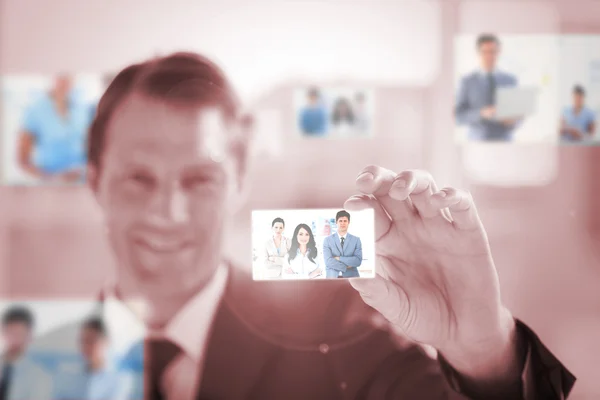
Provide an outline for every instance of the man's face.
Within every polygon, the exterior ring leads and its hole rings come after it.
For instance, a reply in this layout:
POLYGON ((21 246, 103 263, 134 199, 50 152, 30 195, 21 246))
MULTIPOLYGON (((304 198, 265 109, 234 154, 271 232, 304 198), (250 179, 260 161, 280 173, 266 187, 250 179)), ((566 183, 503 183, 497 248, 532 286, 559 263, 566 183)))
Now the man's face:
POLYGON ((337 220, 338 231, 342 232, 346 232, 348 228, 349 222, 348 218, 345 216, 341 217, 337 220))
POLYGON ((9 322, 3 326, 2 332, 6 348, 10 352, 21 352, 25 350, 31 339, 31 330, 29 326, 25 323, 21 322, 9 322))
POLYGON ((319 99, 317 95, 315 94, 309 94, 308 99, 308 101, 309 105, 314 106, 318 105, 318 101, 319 99))
POLYGON ((204 127, 207 117, 216 115, 211 110, 194 107, 176 107, 143 95, 133 94, 116 111, 109 125, 101 169, 93 186, 103 210, 110 240, 117 257, 119 281, 127 280, 148 299, 156 301, 197 291, 211 278, 221 259, 222 237, 227 216, 234 213, 230 205, 239 183, 234 160, 223 139, 226 134, 222 131, 209 133, 204 127))
POLYGON ((94 360, 100 360, 104 357, 106 349, 106 338, 99 332, 94 329, 88 328, 83 328, 80 335, 80 350, 82 354, 86 361, 90 362, 94 360))
POLYGON ((498 56, 500 51, 499 46, 496 42, 491 41, 482 43, 479 47, 479 54, 481 62, 483 68, 487 70, 491 70, 495 68, 498 56))
POLYGON ((67 96, 72 86, 72 82, 70 77, 65 75, 66 76, 61 76, 56 79, 55 82, 54 87, 54 91, 58 96, 62 97, 67 96))
POLYGON ((573 96, 573 102, 575 107, 579 108, 583 107, 584 103, 584 95, 583 95, 579 93, 574 93, 573 96))

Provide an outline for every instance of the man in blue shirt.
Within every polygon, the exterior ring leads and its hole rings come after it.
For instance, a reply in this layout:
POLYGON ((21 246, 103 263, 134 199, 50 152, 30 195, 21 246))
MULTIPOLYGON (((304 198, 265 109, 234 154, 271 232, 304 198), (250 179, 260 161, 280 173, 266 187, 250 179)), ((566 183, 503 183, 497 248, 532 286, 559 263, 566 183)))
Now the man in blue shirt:
POLYGON ((576 85, 573 89, 573 105, 565 108, 562 115, 560 131, 561 138, 561 142, 566 143, 585 142, 589 141, 593 138, 595 131, 595 115, 593 111, 585 105, 585 91, 582 86, 576 85))
POLYGON ((318 90, 313 88, 308 93, 308 105, 301 110, 299 124, 302 131, 305 135, 316 136, 321 136, 325 134, 327 129, 327 117, 325 109, 320 100, 320 94, 318 90))
POLYGON ((21 168, 30 175, 43 180, 55 180, 65 182, 75 182, 80 181, 84 178, 85 156, 85 140, 91 120, 88 106, 77 99, 73 92, 70 76, 60 76, 55 81, 52 90, 37 101, 25 112, 23 126, 19 141, 18 158, 21 168))
POLYGON ((124 397, 120 392, 123 388, 121 375, 108 358, 108 336, 103 321, 97 317, 92 317, 83 323, 80 334, 80 350, 83 357, 83 362, 80 368, 57 375, 55 386, 56 392, 54 398, 58 400, 100 400, 111 399, 116 400, 124 397))
POLYGON ((500 48, 500 41, 495 35, 483 34, 478 37, 476 45, 480 60, 480 69, 462 78, 460 84, 455 107, 455 116, 459 124, 468 126, 468 134, 469 140, 480 141, 508 141, 512 140, 514 129, 518 121, 517 119, 495 120, 496 90, 500 87, 515 87, 519 83, 514 75, 497 70, 496 66, 500 48))

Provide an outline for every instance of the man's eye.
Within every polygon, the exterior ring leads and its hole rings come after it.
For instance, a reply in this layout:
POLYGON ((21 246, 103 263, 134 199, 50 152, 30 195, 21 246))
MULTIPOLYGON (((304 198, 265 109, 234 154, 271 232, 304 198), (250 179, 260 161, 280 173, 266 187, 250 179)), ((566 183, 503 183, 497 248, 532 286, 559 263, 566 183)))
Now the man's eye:
POLYGON ((129 180, 137 184, 144 186, 152 186, 154 183, 154 179, 150 176, 149 175, 136 173, 137 174, 132 174, 129 178, 129 180))
POLYGON ((193 177, 188 177, 183 180, 182 183, 183 187, 188 189, 192 189, 210 184, 214 181, 210 177, 204 176, 191 176, 193 177))

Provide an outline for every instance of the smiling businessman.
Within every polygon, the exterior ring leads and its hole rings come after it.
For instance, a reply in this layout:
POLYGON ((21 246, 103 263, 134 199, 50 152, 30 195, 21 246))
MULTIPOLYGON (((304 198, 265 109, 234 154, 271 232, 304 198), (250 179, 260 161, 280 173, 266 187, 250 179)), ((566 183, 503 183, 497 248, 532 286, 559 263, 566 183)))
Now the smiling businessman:
MULTIPOLYGON (((524 324, 514 319, 501 301, 497 276, 485 233, 470 196, 456 189, 437 190, 431 176, 421 171, 406 171, 399 174, 374 166, 366 168, 356 182, 363 195, 350 198, 344 206, 348 211, 375 208, 377 234, 378 278, 359 280, 341 280, 269 282, 252 280, 249 268, 233 268, 223 255, 222 245, 235 216, 236 201, 243 186, 251 125, 241 115, 238 100, 223 73, 209 59, 193 53, 178 53, 129 66, 116 76, 100 102, 89 140, 89 184, 104 214, 109 240, 117 260, 117 280, 103 294, 98 311, 108 324, 119 327, 127 322, 128 332, 138 332, 125 363, 138 391, 131 391, 128 398, 143 398, 176 400, 209 399, 441 399, 469 397, 483 399, 565 399, 575 379, 524 324), (413 340, 398 346, 387 328, 375 327, 371 318, 378 313, 389 319, 391 327, 413 340), (217 109, 222 129, 216 133, 205 129, 204 118, 217 109), (439 360, 428 358, 413 341, 429 344, 439 350, 439 360)), ((124 333, 117 330, 111 337, 124 333)))

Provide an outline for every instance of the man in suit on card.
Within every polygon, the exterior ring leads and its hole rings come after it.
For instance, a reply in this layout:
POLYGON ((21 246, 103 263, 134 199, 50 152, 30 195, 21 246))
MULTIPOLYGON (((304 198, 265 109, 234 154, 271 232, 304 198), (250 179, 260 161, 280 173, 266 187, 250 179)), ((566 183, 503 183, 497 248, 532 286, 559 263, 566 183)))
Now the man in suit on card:
POLYGON ((524 324, 514 318, 500 301, 497 278, 485 234, 471 198, 465 192, 450 188, 438 194, 431 176, 421 171, 393 172, 373 165, 364 169, 355 184, 364 195, 351 197, 345 204, 346 210, 375 209, 378 267, 386 273, 373 279, 349 280, 333 279, 325 283, 252 281, 249 268, 234 268, 224 257, 222 248, 243 190, 251 125, 240 114, 238 100, 223 73, 208 59, 193 53, 177 53, 127 67, 117 75, 102 98, 90 132, 88 182, 104 214, 108 238, 117 260, 116 281, 106 289, 97 311, 106 321, 111 337, 127 334, 131 341, 128 385, 140 387, 129 398, 181 400, 204 399, 393 399, 526 398, 563 399, 570 391, 575 379, 524 324), (438 350, 438 360, 426 356, 414 342, 427 343, 438 350), (402 331, 408 339, 397 345, 385 326, 402 331), (440 210, 448 208, 455 222, 445 220, 440 210), (478 302, 478 314, 462 299, 478 302), (389 320, 389 325, 374 325, 378 317, 389 320))
POLYGON ((362 263, 363 258, 362 253, 362 244, 360 238, 348 233, 348 229, 350 222, 350 215, 346 210, 341 210, 336 215, 336 223, 338 231, 326 238, 323 244, 323 254, 326 266, 326 278, 351 278, 360 277, 358 269, 362 263))

